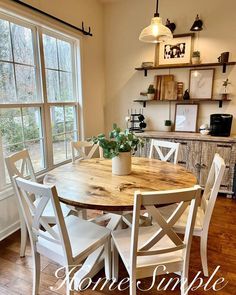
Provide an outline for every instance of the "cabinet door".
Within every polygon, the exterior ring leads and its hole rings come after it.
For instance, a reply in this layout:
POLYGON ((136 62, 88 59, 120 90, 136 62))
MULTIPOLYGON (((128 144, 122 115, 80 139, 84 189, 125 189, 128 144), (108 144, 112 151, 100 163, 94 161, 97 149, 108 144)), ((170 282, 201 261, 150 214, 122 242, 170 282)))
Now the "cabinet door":
POLYGON ((202 143, 199 141, 189 141, 187 145, 187 156, 186 160, 187 164, 186 165, 186 169, 190 171, 197 177, 199 183, 200 177, 200 170, 201 164, 200 166, 201 160, 202 143))
POLYGON ((225 161, 226 167, 225 171, 221 185, 221 190, 227 191, 232 189, 231 176, 230 178, 231 173, 230 172, 231 166, 235 166, 231 164, 232 144, 218 143, 202 142, 202 149, 201 162, 200 183, 201 186, 204 186, 207 180, 208 175, 215 153, 218 153, 225 161))
POLYGON ((199 182, 200 172, 201 152, 201 141, 178 140, 177 139, 174 141, 180 143, 179 153, 178 160, 178 164, 182 166, 193 173, 197 178, 199 182))

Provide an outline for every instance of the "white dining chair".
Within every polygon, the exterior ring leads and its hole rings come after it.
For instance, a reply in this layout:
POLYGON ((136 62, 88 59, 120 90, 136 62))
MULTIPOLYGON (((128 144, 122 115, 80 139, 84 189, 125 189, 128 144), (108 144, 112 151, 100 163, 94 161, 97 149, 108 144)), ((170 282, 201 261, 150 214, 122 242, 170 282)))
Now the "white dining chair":
MULTIPOLYGON (((36 176, 34 170, 28 151, 25 149, 10 156, 5 159, 6 164, 11 181, 11 183, 14 176, 18 176, 23 178, 27 178, 34 182, 37 182, 36 176)), ((19 205, 18 198, 16 198, 20 220, 21 236, 20 257, 25 257, 25 252, 27 240, 27 231, 24 219, 22 213, 21 208, 19 205)), ((52 204, 49 202, 44 212, 44 216, 47 220, 48 223, 55 224, 56 222, 53 211, 52 204)), ((62 204, 62 211, 64 216, 68 215, 71 211, 66 205, 62 204)), ((36 195, 36 199, 31 199, 36 203, 40 200, 36 195)))
POLYGON ((154 149, 157 152, 158 156, 161 161, 168 161, 173 155, 174 157, 173 163, 176 164, 178 163, 178 158, 179 148, 180 144, 179 143, 164 141, 153 139, 152 138, 151 143, 149 158, 153 158, 154 153, 154 149), (163 149, 167 150, 167 152, 164 156, 163 149))
MULTIPOLYGON (((205 187, 200 206, 198 208, 195 226, 194 227, 193 236, 200 236, 200 247, 201 261, 204 275, 207 276, 209 275, 207 259, 207 244, 209 227, 214 207, 224 173, 225 169, 225 163, 223 159, 218 155, 220 154, 215 154, 209 173, 205 187)), ((189 206, 179 220, 175 225, 174 228, 177 233, 183 233, 186 227, 187 217, 189 210, 189 206)), ((171 206, 164 207, 160 209, 161 213, 166 217, 170 216, 171 213, 176 205, 169 205, 171 206)))
POLYGON ((80 160, 87 159, 91 159, 97 150, 99 150, 99 154, 100 158, 103 158, 103 152, 101 146, 100 148, 98 144, 93 144, 92 142, 84 141, 73 141, 71 142, 72 158, 72 163, 75 163, 76 159, 80 160), (86 149, 90 149, 89 150, 86 154, 86 149), (77 151, 77 156, 76 154, 77 151))
POLYGON ((29 233, 33 257, 33 265, 34 269, 33 280, 33 295, 39 294, 40 272, 40 255, 43 255, 64 267, 67 275, 67 295, 73 295, 74 283, 75 267, 80 265, 91 254, 98 249, 104 247, 104 253, 105 273, 108 280, 111 278, 111 257, 110 241, 111 237, 109 229, 72 215, 63 218, 63 216, 56 188, 55 186, 50 187, 17 177, 13 177, 13 182, 29 233), (44 216, 44 210, 49 202, 51 202, 56 220, 56 225, 51 228, 44 216), (40 200, 36 205, 32 201, 31 196, 32 194, 36 196, 40 196, 40 200))
POLYGON ((143 278, 150 277, 154 275, 161 275, 166 273, 181 272, 181 294, 186 295, 189 263, 189 259, 192 236, 201 190, 201 186, 196 186, 192 188, 167 191, 153 192, 136 192, 134 198, 134 211, 132 225, 126 229, 114 231, 112 235, 114 245, 113 254, 113 278, 118 281, 118 252, 123 261, 130 278, 130 295, 136 295, 136 281, 143 278), (173 226, 181 216, 190 203, 190 207, 184 238, 179 237, 173 230, 173 226), (157 224, 147 227, 139 227, 140 210, 144 207, 157 224), (177 208, 174 209, 171 215, 168 219, 164 219, 160 213, 158 207, 172 203, 178 203, 177 208))

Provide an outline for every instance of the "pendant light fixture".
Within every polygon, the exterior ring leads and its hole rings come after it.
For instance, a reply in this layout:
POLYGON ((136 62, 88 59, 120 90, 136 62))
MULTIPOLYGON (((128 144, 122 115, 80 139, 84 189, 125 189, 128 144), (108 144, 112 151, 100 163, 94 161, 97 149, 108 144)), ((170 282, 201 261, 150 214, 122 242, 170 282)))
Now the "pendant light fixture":
POLYGON ((159 16, 158 8, 159 4, 159 1, 157 0, 156 7, 156 11, 151 21, 151 25, 143 29, 139 37, 139 40, 143 42, 154 43, 160 43, 168 40, 173 38, 173 36, 171 31, 169 28, 162 24, 162 20, 159 16))
POLYGON ((191 31, 200 31, 204 28, 201 27, 203 27, 203 23, 201 19, 200 20, 199 15, 197 15, 195 20, 190 30, 191 31))

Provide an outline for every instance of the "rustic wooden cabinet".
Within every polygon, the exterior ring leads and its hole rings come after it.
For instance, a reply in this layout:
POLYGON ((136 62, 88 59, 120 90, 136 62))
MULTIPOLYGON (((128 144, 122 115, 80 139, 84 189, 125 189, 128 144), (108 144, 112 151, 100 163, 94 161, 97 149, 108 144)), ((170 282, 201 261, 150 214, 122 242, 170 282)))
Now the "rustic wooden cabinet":
POLYGON ((150 149, 150 143, 152 138, 177 142, 180 142, 180 147, 178 163, 196 175, 196 176, 200 184, 203 188, 206 182, 213 158, 216 152, 224 158, 226 165, 226 169, 221 186, 221 192, 223 192, 230 196, 235 194, 233 190, 234 178, 234 173, 236 161, 236 137, 221 137, 203 136, 198 133, 163 132, 148 131, 138 135, 143 138, 145 142, 144 148, 139 150, 137 153, 138 156, 148 157, 150 149))

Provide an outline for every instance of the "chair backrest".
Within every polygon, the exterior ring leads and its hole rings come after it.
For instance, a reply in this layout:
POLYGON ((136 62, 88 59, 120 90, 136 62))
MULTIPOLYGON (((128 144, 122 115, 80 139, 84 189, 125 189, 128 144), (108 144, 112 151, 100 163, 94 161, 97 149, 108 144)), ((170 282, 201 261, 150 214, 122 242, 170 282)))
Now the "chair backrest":
POLYGON ((75 142, 71 142, 72 158, 72 162, 75 163, 76 157, 76 152, 77 150, 79 160, 86 159, 91 159, 98 148, 99 150, 99 154, 100 158, 103 158, 103 154, 102 150, 99 146, 98 144, 94 144, 90 142, 86 141, 79 141, 75 142), (90 148, 89 152, 87 154, 86 152, 86 148, 90 148))
POLYGON ((173 154, 174 158, 173 163, 176 164, 178 163, 178 156, 179 148, 180 144, 179 143, 164 141, 153 139, 152 138, 151 144, 149 158, 151 158, 153 157, 154 149, 155 149, 161 161, 168 161, 171 157, 173 154), (166 154, 164 156, 164 151, 165 151, 167 150, 166 154))
POLYGON ((223 158, 221 158, 219 154, 215 154, 209 173, 202 198, 201 205, 202 210, 203 208, 204 215, 203 228, 206 227, 208 228, 211 218, 215 204, 216 200, 220 187, 224 173, 225 169, 225 163, 223 158))
POLYGON ((28 150, 25 149, 10 156, 5 158, 5 160, 8 171, 11 181, 14 176, 18 176, 24 178, 28 178, 35 182, 37 182, 33 166, 29 155, 28 150))
POLYGON ((143 193, 139 192, 135 192, 134 209, 131 239, 131 262, 132 272, 136 268, 137 258, 139 256, 146 256, 162 254, 183 250, 183 258, 186 263, 188 263, 193 230, 197 212, 197 208, 199 203, 201 191, 201 187, 197 185, 192 188, 157 192, 147 192, 143 193), (139 226, 139 219, 141 207, 146 209, 148 213, 157 224, 155 233, 146 241, 142 241, 142 245, 138 244, 139 226), (190 206, 184 238, 180 238, 176 233, 173 228, 176 223, 190 204, 190 206), (174 203, 178 204, 169 218, 165 218, 157 207, 174 203), (173 242, 171 247, 162 248, 158 244, 163 237, 168 236, 171 241, 173 242))
POLYGON ((51 187, 47 186, 37 183, 18 177, 13 177, 13 184, 15 188, 16 194, 21 207, 28 230, 32 246, 35 247, 38 241, 39 237, 56 245, 56 244, 61 246, 64 253, 64 259, 68 259, 68 257, 72 258, 72 252, 67 230, 65 224, 65 223, 58 196, 57 191, 55 186, 51 187), (43 212, 50 200, 53 208, 53 209, 58 230, 56 231, 48 224, 47 218, 43 217, 43 212), (40 201, 35 204, 32 201, 31 195, 35 195, 40 196, 40 201), (41 230, 43 226, 44 230, 41 230))

